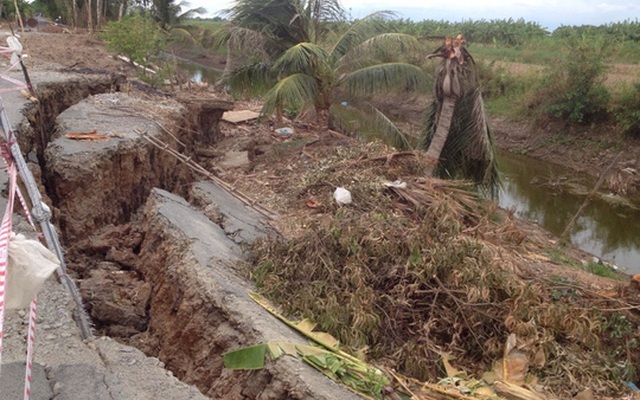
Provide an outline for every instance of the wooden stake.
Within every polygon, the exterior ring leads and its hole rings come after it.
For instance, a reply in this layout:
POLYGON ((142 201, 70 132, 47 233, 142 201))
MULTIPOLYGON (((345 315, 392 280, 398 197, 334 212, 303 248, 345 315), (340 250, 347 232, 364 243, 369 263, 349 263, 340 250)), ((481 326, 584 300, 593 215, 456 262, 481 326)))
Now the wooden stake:
POLYGON ((584 210, 600 187, 604 181, 604 179, 609 171, 621 156, 623 152, 620 152, 612 161, 604 171, 603 171, 595 185, 591 191, 586 197, 580 207, 564 230, 560 237, 559 246, 565 243, 570 232, 575 223, 584 210))

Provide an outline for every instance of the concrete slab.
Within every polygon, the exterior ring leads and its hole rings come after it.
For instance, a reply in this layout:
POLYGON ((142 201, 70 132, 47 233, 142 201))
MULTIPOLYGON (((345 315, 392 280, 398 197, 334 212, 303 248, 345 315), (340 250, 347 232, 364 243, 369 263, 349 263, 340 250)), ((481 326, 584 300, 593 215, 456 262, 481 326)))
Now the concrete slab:
MULTIPOLYGON (((307 340, 276 319, 247 295, 254 288, 237 269, 236 263, 226 257, 220 257, 221 253, 241 253, 241 245, 226 238, 220 240, 221 227, 208 221, 205 215, 175 195, 160 189, 154 189, 144 209, 140 225, 146 233, 140 252, 140 271, 154 286, 149 304, 150 310, 149 332, 154 336, 146 339, 158 344, 159 357, 172 369, 192 372, 187 376, 196 382, 203 392, 211 398, 231 398, 353 400, 360 397, 321 374, 302 361, 287 357, 269 363, 266 369, 251 372, 224 370, 220 357, 224 352, 242 347, 270 341, 281 341, 307 344, 307 340), (221 251, 221 247, 229 246, 229 250, 221 251), (208 367, 201 369, 204 362, 208 367)), ((246 229, 246 240, 250 241, 259 234, 251 225, 258 225, 259 221, 241 222, 247 209, 240 201, 228 195, 216 199, 214 194, 209 200, 219 203, 222 210, 239 214, 227 219, 239 229, 246 229)), ((197 185, 210 196, 217 190, 205 184, 197 185)))
MULTIPOLYGON (((0 376, 0 398, 3 400, 23 400, 24 396, 25 366, 25 362, 11 362, 2 365, 0 376)), ((31 396, 31 400, 48 400, 52 398, 53 392, 49 381, 46 376, 44 366, 38 363, 34 363, 32 371, 31 396)))
POLYGON ((242 123, 250 121, 257 119, 260 115, 259 113, 249 110, 240 110, 236 111, 227 111, 223 113, 222 120, 224 121, 236 124, 242 123))

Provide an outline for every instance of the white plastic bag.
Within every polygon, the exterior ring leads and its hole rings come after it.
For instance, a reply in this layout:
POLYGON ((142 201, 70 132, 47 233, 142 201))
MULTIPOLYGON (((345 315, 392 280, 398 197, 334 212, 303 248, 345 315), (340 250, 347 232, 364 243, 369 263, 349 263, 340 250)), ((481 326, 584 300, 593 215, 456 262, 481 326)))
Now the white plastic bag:
POLYGON ((18 63, 19 62, 19 58, 22 54, 23 47, 21 43, 17 37, 15 36, 8 36, 6 39, 8 46, 11 50, 13 50, 11 57, 11 64, 13 65, 18 63))
POLYGON ((55 255, 39 242, 35 240, 26 239, 24 235, 20 234, 16 234, 12 232, 10 238, 8 253, 8 260, 5 299, 5 307, 8 309, 20 309, 28 307, 48 277, 60 266, 60 262, 55 255))
POLYGON ((338 204, 339 205, 344 205, 351 204, 352 200, 351 194, 349 190, 346 189, 341 187, 337 187, 334 192, 333 197, 338 204))

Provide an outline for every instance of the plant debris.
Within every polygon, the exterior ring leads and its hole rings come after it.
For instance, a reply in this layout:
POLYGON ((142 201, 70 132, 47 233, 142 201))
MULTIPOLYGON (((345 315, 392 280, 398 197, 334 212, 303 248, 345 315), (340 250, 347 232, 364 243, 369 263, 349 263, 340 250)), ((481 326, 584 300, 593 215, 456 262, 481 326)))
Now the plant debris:
POLYGON ((494 361, 506 358, 503 345, 513 333, 518 339, 512 346, 528 361, 527 382, 533 381, 545 390, 565 398, 589 387, 601 395, 619 395, 627 390, 624 381, 637 381, 640 364, 638 297, 625 298, 621 284, 617 296, 606 296, 567 278, 546 279, 524 271, 523 264, 538 262, 544 249, 526 247, 527 233, 515 226, 510 216, 476 194, 467 182, 447 181, 423 177, 428 167, 419 153, 398 158, 379 144, 373 143, 359 148, 335 146, 295 179, 281 179, 290 201, 279 206, 302 208, 297 227, 286 230, 289 240, 274 238, 257 243, 254 248, 254 265, 251 273, 261 293, 278 304, 286 314, 316 321, 319 329, 335 336, 349 351, 364 355, 379 364, 422 381, 436 381, 446 375, 441 355, 447 353, 464 374, 478 377, 493 369, 494 361), (331 194, 336 187, 348 188, 354 198, 351 205, 340 207, 332 203, 331 194), (399 179, 407 186, 387 185, 399 179), (314 207, 306 206, 312 198, 314 207))

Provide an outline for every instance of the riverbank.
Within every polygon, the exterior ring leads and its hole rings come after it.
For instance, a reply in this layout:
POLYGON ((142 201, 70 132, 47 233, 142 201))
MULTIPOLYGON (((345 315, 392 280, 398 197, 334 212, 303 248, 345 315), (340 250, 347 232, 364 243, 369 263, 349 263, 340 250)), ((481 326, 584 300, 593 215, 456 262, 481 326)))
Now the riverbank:
POLYGON ((599 178, 604 171, 611 167, 605 178, 603 188, 615 194, 631 197, 636 204, 640 204, 640 140, 616 134, 608 125, 592 126, 570 129, 559 125, 537 126, 527 120, 511 121, 503 117, 498 117, 491 120, 495 140, 498 147, 509 152, 526 155, 542 161, 557 164, 574 171, 581 172, 599 178), (611 165, 615 158, 619 158, 611 165))

